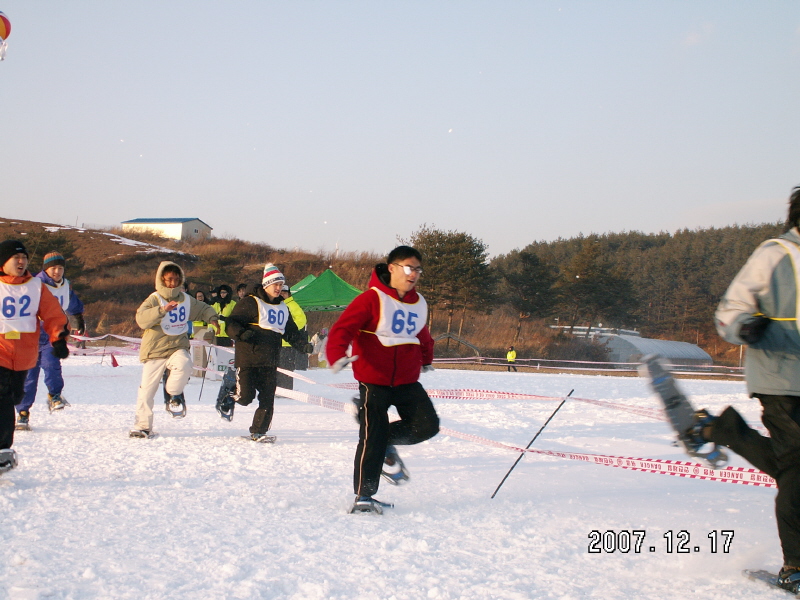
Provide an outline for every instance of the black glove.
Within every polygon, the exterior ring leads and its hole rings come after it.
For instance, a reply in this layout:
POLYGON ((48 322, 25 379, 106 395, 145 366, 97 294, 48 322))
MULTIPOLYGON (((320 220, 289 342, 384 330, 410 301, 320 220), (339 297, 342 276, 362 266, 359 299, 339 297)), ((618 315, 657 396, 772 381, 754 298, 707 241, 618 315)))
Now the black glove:
POLYGON ((314 348, 313 344, 309 343, 307 343, 304 348, 304 353, 307 354, 312 354, 314 349, 314 348))
POLYGON ((78 330, 78 335, 84 335, 86 332, 86 321, 83 320, 83 313, 79 313, 76 315, 74 315, 76 328, 74 328, 78 330))
POLYGON ((250 340, 254 337, 254 331, 250 329, 245 329, 239 336, 240 341, 246 342, 250 340))
POLYGON ((222 322, 226 322, 228 319, 228 317, 224 315, 220 314, 218 316, 218 320, 222 322))
POLYGON ((62 338, 63 339, 59 339, 52 343, 53 355, 60 359, 65 359, 69 357, 69 352, 66 340, 62 338))
POLYGON ((762 316, 756 316, 751 319, 742 323, 739 330, 739 337, 748 345, 756 343, 762 338, 765 331, 770 322, 769 318, 762 316))

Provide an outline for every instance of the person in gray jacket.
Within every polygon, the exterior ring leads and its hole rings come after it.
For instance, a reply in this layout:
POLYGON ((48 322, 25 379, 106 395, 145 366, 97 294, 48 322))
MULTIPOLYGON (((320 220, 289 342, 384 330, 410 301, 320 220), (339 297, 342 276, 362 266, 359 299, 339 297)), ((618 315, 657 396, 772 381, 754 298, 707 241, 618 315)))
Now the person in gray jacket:
POLYGON ((139 307, 136 314, 136 323, 144 330, 140 350, 140 360, 143 364, 142 378, 137 397, 135 425, 130 432, 130 437, 139 438, 153 437, 153 415, 154 397, 165 371, 170 372, 165 384, 165 391, 169 396, 167 411, 177 418, 183 418, 186 413, 183 391, 190 377, 192 362, 189 352, 190 344, 188 334, 190 321, 205 321, 218 332, 218 316, 213 307, 197 300, 183 290, 184 272, 176 263, 165 261, 160 263, 155 280, 155 290, 139 307))
POLYGON ((707 441, 727 446, 777 481, 776 517, 784 564, 779 574, 778 585, 794 593, 800 592, 800 332, 798 318, 798 295, 800 259, 800 187, 795 187, 791 195, 785 233, 778 238, 766 241, 757 248, 733 280, 718 306, 715 316, 717 331, 728 342, 747 346, 745 365, 745 381, 750 397, 757 398, 762 406, 762 421, 771 436, 766 437, 749 427, 734 407, 727 407, 716 419, 703 410, 697 411, 694 431, 698 445, 707 441))

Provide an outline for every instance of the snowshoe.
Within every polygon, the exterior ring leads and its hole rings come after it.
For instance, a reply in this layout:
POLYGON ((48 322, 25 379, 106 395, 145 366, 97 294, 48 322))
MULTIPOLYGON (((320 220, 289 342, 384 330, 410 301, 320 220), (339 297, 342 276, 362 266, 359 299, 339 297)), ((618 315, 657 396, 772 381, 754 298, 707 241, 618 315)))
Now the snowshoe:
POLYGON ((167 410, 174 418, 181 419, 186 416, 186 406, 185 399, 182 393, 178 395, 170 397, 170 401, 165 405, 167 410))
POLYGON ((151 439, 156 438, 158 434, 152 430, 144 429, 132 429, 129 433, 129 438, 144 438, 151 439))
POLYGON ((361 416, 361 410, 363 407, 363 402, 360 395, 356 395, 351 398, 351 400, 355 407, 355 412, 353 415, 356 422, 360 425, 361 421, 360 414, 361 416))
POLYGON ((29 411, 24 410, 19 412, 15 427, 15 430, 20 431, 30 431, 29 416, 29 411))
POLYGON ((793 567, 789 567, 783 566, 778 574, 777 581, 777 586, 796 595, 800 592, 800 569, 793 567))
POLYGON ((11 470, 17 466, 18 464, 17 456, 15 450, 11 449, 4 449, 0 451, 0 474, 4 473, 11 470))
POLYGON ((368 513, 383 514, 383 508, 393 508, 394 504, 379 501, 369 496, 357 496, 349 511, 349 514, 360 513, 368 513))
POLYGON ((52 395, 48 393, 48 408, 51 413, 55 411, 62 410, 70 404, 66 400, 62 395, 58 393, 52 395))
POLYGON ((166 387, 167 381, 169 377, 170 373, 170 369, 165 369, 162 378, 162 390, 165 404, 168 404, 172 396, 167 392, 166 387))
POLYGON ((394 485, 399 485, 409 480, 409 473, 402 460, 397 453, 396 448, 390 444, 387 448, 381 475, 390 483, 394 485))
POLYGON ((232 421, 235 406, 236 404, 233 398, 233 394, 236 388, 236 378, 234 369, 228 368, 225 373, 219 390, 216 405, 216 409, 220 417, 228 421, 232 421))
POLYGON ((783 567, 777 575, 765 570, 745 570, 741 573, 749 579, 753 581, 761 581, 772 587, 780 589, 792 594, 797 595, 800 590, 800 571, 792 567, 783 567))
POLYGON ((269 443, 267 444, 275 443, 277 437, 273 435, 269 435, 265 433, 252 433, 248 436, 241 436, 245 439, 248 439, 255 442, 260 443, 269 443))
POLYGON ((229 396, 227 396, 221 400, 218 400, 216 404, 216 410, 219 414, 221 418, 225 420, 230 422, 233 417, 235 406, 235 401, 229 396))
POLYGON ((703 438, 703 430, 714 422, 714 418, 704 410, 696 411, 687 398, 681 391, 663 359, 655 355, 648 355, 643 358, 639 370, 640 376, 649 380, 651 387, 663 405, 668 420, 685 452, 690 456, 703 460, 712 468, 716 469, 724 467, 728 459, 727 455, 720 446, 703 438))

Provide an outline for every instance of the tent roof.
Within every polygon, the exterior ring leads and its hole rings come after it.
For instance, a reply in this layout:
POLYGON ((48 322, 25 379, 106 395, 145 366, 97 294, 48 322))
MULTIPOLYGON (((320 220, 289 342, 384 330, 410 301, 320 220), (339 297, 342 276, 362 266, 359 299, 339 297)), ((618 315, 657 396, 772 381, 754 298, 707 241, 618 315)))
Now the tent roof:
POLYGON ((305 277, 290 287, 292 294, 295 294, 315 280, 317 279, 313 274, 310 274, 305 277))
POLYGON ((649 354, 658 354, 668 359, 685 359, 712 362, 711 356, 699 347, 691 343, 675 341, 645 338, 626 335, 618 335, 616 336, 602 336, 602 341, 610 348, 624 348, 629 351, 633 351, 643 356, 649 354))
POLYGON ((362 292, 346 282, 329 269, 321 274, 313 281, 293 295, 296 302, 306 311, 343 311, 351 301, 362 292))

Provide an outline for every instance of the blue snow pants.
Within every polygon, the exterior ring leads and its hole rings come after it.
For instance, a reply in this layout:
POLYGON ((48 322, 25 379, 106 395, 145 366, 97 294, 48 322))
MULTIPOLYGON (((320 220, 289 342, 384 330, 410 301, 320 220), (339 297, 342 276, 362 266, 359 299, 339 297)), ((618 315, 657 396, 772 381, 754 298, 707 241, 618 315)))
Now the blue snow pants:
POLYGON ((24 396, 22 402, 16 407, 17 411, 29 411, 31 407, 34 403, 37 391, 40 371, 43 368, 45 375, 45 384, 50 395, 60 394, 63 390, 64 384, 60 359, 54 356, 52 347, 49 343, 45 346, 41 345, 39 347, 38 357, 36 366, 28 371, 25 381, 24 388, 24 396))

